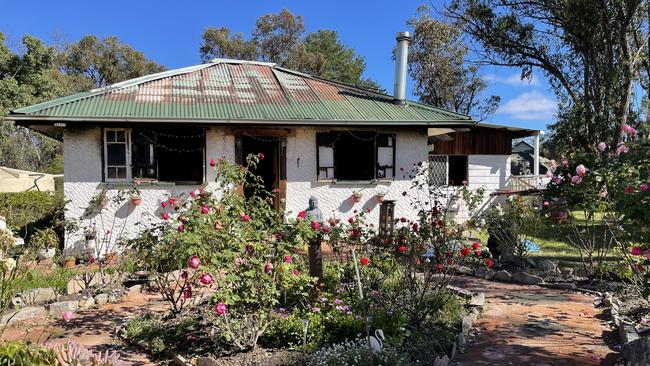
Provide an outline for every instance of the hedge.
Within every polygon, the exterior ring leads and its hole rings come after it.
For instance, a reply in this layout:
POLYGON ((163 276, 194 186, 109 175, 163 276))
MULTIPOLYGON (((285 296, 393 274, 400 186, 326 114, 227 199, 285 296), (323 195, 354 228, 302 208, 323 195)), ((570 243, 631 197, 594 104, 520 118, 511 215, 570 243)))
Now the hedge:
POLYGON ((28 240, 36 230, 50 227, 54 229, 62 240, 63 236, 64 214, 64 208, 65 202, 62 193, 55 193, 36 191, 28 191, 24 192, 0 193, 0 215, 5 217, 9 228, 13 229, 20 236, 28 240))

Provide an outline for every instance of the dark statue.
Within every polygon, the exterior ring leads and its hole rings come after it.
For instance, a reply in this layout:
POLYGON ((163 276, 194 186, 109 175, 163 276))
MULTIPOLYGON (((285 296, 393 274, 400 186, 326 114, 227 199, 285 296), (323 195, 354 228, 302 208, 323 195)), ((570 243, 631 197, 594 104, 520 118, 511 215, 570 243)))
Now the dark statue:
MULTIPOLYGON (((322 258, 321 243, 322 239, 319 234, 316 239, 312 240, 309 244, 309 270, 310 276, 318 278, 318 282, 319 284, 323 283, 323 271, 322 258)), ((310 220, 322 223, 323 221, 323 215, 321 210, 318 206, 318 198, 312 195, 309 199, 309 206, 306 212, 307 216, 310 220)))

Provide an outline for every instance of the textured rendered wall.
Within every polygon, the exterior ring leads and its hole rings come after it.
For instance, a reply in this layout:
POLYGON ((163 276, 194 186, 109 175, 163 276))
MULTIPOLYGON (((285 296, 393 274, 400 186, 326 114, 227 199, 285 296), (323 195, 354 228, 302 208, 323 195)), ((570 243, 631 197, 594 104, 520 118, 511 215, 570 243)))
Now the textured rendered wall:
MULTIPOLYGON (((361 210, 372 209, 367 222, 377 224, 379 216, 379 204, 374 197, 375 193, 382 190, 388 191, 385 200, 396 200, 396 217, 404 216, 415 217, 415 213, 403 197, 402 192, 410 188, 411 183, 407 175, 411 170, 414 163, 418 161, 427 161, 427 138, 425 128, 421 132, 411 131, 396 132, 396 168, 397 176, 395 180, 374 184, 362 185, 334 184, 327 182, 316 182, 316 140, 315 133, 321 131, 315 128, 301 128, 296 131, 295 137, 289 137, 287 141, 287 210, 293 215, 307 207, 309 197, 313 195, 319 198, 320 206, 325 218, 335 217, 345 219, 353 215, 355 209, 361 210), (363 197, 360 203, 354 203, 351 197, 353 190, 362 190, 363 197)), ((349 157, 354 160, 354 155, 349 157)))
MULTIPOLYGON (((94 127, 80 132, 66 131, 64 138, 64 157, 65 163, 64 190, 66 198, 70 201, 66 206, 66 219, 77 219, 81 217, 92 197, 104 187, 109 188, 108 197, 114 197, 118 189, 129 189, 131 185, 113 185, 101 183, 102 172, 101 131, 99 127, 94 127)), ((165 187, 141 186, 140 189, 143 200, 142 204, 136 207, 127 202, 117 207, 113 203, 97 215, 89 219, 79 221, 80 226, 94 224, 98 233, 98 243, 104 237, 113 242, 120 236, 134 237, 144 225, 159 221, 163 211, 160 204, 168 195, 177 196, 184 192, 184 197, 188 197, 188 193, 198 186, 169 186, 165 187)), ((224 135, 223 130, 217 129, 209 129, 206 136, 207 145, 206 158, 206 166, 211 158, 217 158, 224 156, 229 159, 234 159, 234 137, 224 135)), ((84 245, 83 232, 66 233, 66 248, 80 248, 84 245)), ((214 182, 215 176, 209 168, 206 182, 214 182)))

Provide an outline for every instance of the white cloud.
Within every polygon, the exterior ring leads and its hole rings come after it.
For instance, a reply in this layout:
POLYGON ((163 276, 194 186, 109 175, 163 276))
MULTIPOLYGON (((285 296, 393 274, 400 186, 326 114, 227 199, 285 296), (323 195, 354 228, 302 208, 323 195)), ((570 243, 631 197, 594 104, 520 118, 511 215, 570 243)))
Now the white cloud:
POLYGON ((487 74, 483 76, 484 81, 514 86, 524 87, 527 86, 536 86, 540 85, 539 79, 533 74, 530 79, 521 79, 521 73, 514 73, 508 76, 499 76, 495 74, 487 74))
POLYGON ((522 94, 514 98, 509 100, 500 106, 497 113, 508 115, 514 119, 529 120, 547 120, 553 118, 557 108, 557 102, 553 99, 537 91, 530 91, 522 94))

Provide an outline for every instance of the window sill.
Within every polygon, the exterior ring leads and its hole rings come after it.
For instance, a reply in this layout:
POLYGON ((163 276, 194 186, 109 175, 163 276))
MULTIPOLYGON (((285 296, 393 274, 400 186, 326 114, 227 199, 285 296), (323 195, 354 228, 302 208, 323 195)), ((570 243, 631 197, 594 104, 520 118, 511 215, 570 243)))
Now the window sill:
MULTIPOLYGON (((174 182, 152 181, 145 182, 141 182, 138 186, 138 188, 149 187, 163 187, 186 186, 196 186, 204 184, 201 182, 174 182)), ((135 186, 135 182, 103 182, 102 185, 109 189, 129 189, 135 186)))
POLYGON ((324 179, 320 179, 316 181, 319 183, 328 183, 333 185, 344 186, 373 186, 392 183, 395 180, 391 179, 367 180, 338 180, 324 179))

